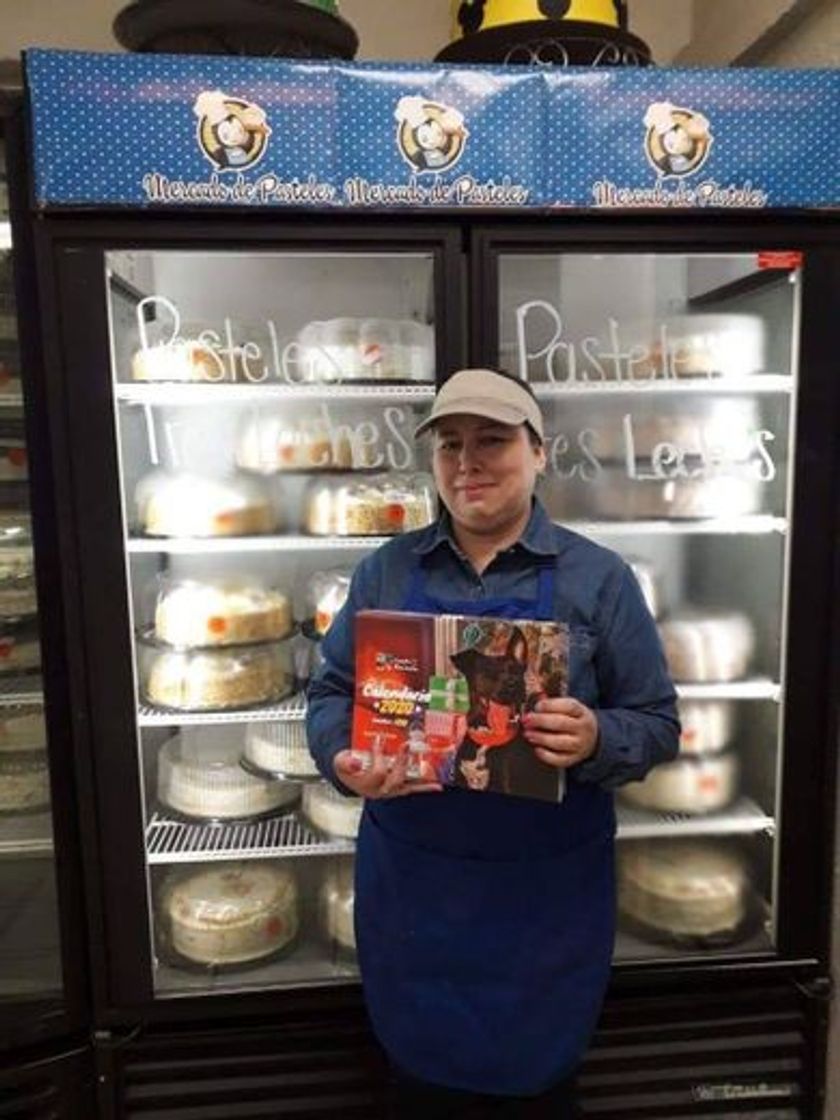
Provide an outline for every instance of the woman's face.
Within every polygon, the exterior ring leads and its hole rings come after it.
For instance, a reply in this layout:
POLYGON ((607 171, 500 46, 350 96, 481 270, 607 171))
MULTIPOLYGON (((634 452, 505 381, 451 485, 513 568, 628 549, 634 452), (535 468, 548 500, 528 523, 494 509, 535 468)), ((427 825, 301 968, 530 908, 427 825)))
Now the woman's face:
POLYGON ((434 429, 433 471, 439 494, 456 524, 461 524, 471 532, 491 535, 505 530, 528 511, 538 474, 545 468, 545 453, 542 447, 534 447, 526 425, 513 426, 466 414, 443 418, 434 429))

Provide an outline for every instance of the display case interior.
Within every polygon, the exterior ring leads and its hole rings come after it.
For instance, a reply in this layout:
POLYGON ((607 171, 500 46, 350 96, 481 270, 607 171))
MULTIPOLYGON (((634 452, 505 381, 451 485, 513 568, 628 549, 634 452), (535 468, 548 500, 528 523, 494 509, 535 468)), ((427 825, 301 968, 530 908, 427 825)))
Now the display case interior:
POLYGON ((356 976, 352 938, 352 854, 361 805, 341 799, 321 781, 305 746, 303 688, 318 661, 320 642, 346 596, 349 573, 366 553, 392 535, 431 523, 437 512, 426 453, 415 451, 413 433, 433 395, 439 345, 435 322, 435 259, 425 253, 184 253, 162 252, 107 255, 113 385, 131 621, 134 632, 138 756, 146 837, 147 898, 155 990, 161 995, 340 982, 356 976))
POLYGON ((777 823, 781 806, 787 593, 790 556, 799 289, 797 272, 762 269, 756 254, 581 253, 523 252, 498 255, 498 359, 534 385, 546 414, 548 467, 541 494, 552 518, 620 552, 632 565, 657 623, 677 690, 683 729, 679 758, 619 791, 619 961, 768 952, 775 942, 778 898, 777 823))

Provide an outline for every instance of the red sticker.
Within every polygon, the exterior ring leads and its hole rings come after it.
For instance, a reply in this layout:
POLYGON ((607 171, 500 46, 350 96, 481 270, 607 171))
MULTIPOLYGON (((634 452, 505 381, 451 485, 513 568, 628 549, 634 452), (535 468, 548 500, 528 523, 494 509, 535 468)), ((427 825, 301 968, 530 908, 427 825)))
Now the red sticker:
POLYGON ((804 253, 800 251, 763 251, 758 254, 758 269, 794 270, 801 267, 804 261, 804 253))
POLYGON ((8 453, 8 459, 11 464, 18 467, 24 467, 27 461, 26 450, 23 448, 11 448, 8 453))
POLYGON ((3 639, 0 639, 0 659, 5 660, 11 655, 15 647, 15 643, 14 639, 7 638, 3 639))

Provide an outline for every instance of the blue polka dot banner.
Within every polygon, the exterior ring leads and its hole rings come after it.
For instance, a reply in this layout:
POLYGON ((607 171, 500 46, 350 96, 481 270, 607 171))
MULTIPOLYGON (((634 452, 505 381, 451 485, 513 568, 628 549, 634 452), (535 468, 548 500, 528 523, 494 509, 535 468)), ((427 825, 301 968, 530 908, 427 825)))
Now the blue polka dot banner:
POLYGON ((531 69, 433 65, 324 63, 147 54, 119 55, 33 50, 25 56, 34 143, 35 194, 39 206, 255 207, 497 209, 689 209, 828 208, 840 205, 840 135, 833 124, 840 101, 840 72, 808 70, 531 69))

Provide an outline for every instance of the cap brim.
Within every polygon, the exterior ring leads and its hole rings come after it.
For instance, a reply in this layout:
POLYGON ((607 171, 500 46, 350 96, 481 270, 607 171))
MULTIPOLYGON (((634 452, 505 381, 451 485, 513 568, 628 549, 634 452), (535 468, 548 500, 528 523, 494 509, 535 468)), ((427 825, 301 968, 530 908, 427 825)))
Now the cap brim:
POLYGON ((529 418, 518 408, 502 402, 474 398, 455 401, 438 409, 433 409, 432 414, 417 426, 414 433, 416 438, 430 430, 443 418, 456 415, 469 415, 481 417, 511 426, 516 426, 529 422, 529 418))

